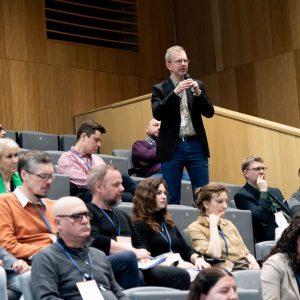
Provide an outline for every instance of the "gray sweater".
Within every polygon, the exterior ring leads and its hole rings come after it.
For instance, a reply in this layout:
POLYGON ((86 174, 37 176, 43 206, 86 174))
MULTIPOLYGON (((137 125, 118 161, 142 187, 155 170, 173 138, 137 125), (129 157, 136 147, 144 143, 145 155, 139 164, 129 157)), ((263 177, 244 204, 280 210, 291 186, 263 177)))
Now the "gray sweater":
MULTIPOLYGON (((60 299, 71 300, 82 300, 76 285, 76 282, 81 282, 83 279, 79 271, 74 266, 72 262, 67 257, 63 250, 56 245, 58 244, 52 244, 44 249, 34 256, 32 266, 32 285, 36 300, 56 300, 60 299)), ((85 263, 88 250, 91 258, 94 278, 98 285, 101 285, 100 290, 105 300, 127 299, 123 293, 121 288, 117 283, 115 279, 110 265, 105 254, 101 251, 92 247, 84 248, 69 248, 63 244, 62 240, 60 238, 59 240, 70 254, 81 270, 85 273, 90 273, 90 267, 85 263)))

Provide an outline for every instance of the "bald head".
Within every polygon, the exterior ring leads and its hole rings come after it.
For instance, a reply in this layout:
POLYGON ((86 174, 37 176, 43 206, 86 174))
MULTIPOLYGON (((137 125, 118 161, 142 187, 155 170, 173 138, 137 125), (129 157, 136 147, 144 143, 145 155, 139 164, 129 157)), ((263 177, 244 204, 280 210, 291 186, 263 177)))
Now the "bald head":
POLYGON ((78 212, 77 210, 82 208, 85 210, 86 210, 86 206, 85 204, 80 198, 76 197, 69 196, 67 197, 63 197, 59 199, 56 201, 55 202, 53 206, 53 216, 56 217, 60 215, 70 215, 78 212))
POLYGON ((149 137, 155 140, 159 137, 158 136, 160 128, 160 124, 161 122, 153 118, 148 122, 148 123, 146 127, 146 132, 149 137))

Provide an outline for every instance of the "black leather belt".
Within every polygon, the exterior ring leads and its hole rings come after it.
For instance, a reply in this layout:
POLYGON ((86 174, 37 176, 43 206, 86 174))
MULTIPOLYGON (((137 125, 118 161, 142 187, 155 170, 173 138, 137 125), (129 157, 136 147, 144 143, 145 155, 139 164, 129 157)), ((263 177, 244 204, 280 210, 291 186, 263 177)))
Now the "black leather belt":
POLYGON ((193 141, 197 139, 197 136, 195 135, 191 136, 184 136, 179 138, 180 140, 185 142, 189 141, 193 141))

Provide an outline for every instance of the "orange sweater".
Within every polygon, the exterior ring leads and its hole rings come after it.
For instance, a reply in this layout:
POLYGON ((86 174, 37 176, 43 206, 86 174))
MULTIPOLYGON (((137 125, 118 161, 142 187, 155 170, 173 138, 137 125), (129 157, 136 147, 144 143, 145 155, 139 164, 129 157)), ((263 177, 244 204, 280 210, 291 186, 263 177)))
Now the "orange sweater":
MULTIPOLYGON (((33 205, 28 202, 24 208, 14 193, 7 193, 0 195, 0 246, 4 247, 9 252, 16 257, 20 259, 24 259, 28 260, 28 258, 38 252, 38 251, 51 244, 50 234, 46 226, 33 205)), ((57 232, 53 222, 52 211, 53 201, 48 199, 42 199, 46 206, 46 215, 52 229, 52 232, 57 232)), ((40 207, 39 210, 42 214, 42 210, 40 207)))

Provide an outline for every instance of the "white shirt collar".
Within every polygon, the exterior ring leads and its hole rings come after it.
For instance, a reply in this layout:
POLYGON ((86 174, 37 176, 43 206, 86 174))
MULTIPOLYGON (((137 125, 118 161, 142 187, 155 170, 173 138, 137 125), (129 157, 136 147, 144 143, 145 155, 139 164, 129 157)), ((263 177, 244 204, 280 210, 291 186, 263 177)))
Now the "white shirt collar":
MULTIPOLYGON (((30 199, 23 193, 21 192, 20 187, 18 187, 13 191, 15 192, 13 192, 21 204, 21 205, 23 208, 29 203, 31 203, 30 199)), ((40 201, 41 201, 43 205, 44 204, 43 199, 40 199, 40 201)))

